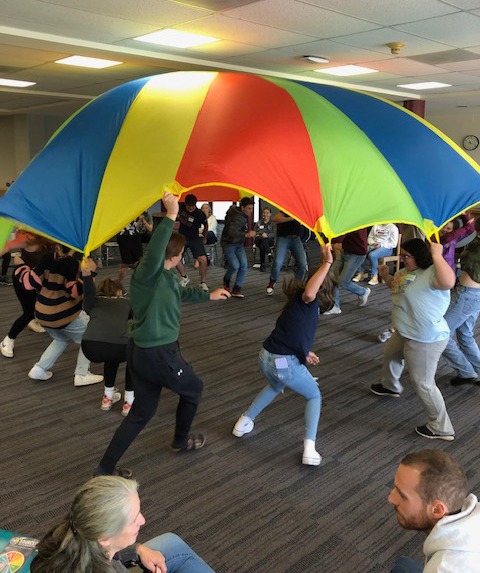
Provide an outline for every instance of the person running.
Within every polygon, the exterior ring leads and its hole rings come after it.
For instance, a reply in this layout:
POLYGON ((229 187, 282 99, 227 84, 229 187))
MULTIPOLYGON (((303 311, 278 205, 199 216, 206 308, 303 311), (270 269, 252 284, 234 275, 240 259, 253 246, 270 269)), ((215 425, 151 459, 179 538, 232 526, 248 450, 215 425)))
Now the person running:
POLYGON ((284 291, 289 299, 276 323, 275 328, 263 344, 259 357, 261 373, 267 378, 268 383, 259 393, 245 412, 240 416, 233 429, 232 434, 240 438, 253 430, 256 417, 287 387, 303 396, 306 400, 305 415, 305 436, 302 463, 306 465, 318 466, 322 459, 315 446, 316 437, 321 408, 321 392, 316 381, 305 366, 319 364, 319 358, 311 349, 314 339, 320 312, 324 312, 333 306, 334 300, 333 290, 334 284, 329 272, 333 259, 330 244, 322 247, 323 263, 310 277, 306 283, 293 278, 284 283, 284 291))

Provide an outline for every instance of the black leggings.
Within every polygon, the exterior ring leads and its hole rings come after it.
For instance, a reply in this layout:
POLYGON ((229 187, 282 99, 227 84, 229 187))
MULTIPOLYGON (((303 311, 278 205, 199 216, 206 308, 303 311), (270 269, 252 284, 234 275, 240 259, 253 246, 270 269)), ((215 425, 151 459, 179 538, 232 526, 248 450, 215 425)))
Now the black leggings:
POLYGON ((103 457, 97 470, 97 474, 111 474, 119 460, 134 440, 156 413, 163 386, 180 395, 176 413, 176 421, 174 437, 171 447, 180 448, 187 446, 189 432, 200 401, 203 388, 203 382, 195 373, 192 367, 183 358, 180 353, 178 342, 150 348, 141 348, 137 346, 130 340, 127 352, 129 365, 131 370, 134 384, 135 398, 130 412, 116 431, 103 457))
POLYGON ((32 319, 34 319, 35 315, 36 291, 28 291, 24 289, 16 275, 14 273, 13 278, 13 284, 16 295, 22 307, 23 313, 20 317, 18 317, 12 325, 8 334, 9 338, 14 339, 20 334, 32 319))
MULTIPOLYGON (((106 342, 102 342, 87 340, 82 340, 82 349, 85 355, 91 362, 98 363, 104 363, 104 383, 106 388, 113 388, 120 363, 126 362, 126 352, 127 346, 123 344, 118 344, 106 342)), ((129 391, 133 390, 132 380, 129 369, 127 364, 125 375, 125 390, 129 391)))

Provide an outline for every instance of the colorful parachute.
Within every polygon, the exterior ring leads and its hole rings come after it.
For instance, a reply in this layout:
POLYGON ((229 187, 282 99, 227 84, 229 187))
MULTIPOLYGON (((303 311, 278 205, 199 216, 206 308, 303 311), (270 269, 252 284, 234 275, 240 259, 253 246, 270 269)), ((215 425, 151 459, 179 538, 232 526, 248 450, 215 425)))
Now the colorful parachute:
POLYGON ((351 230, 382 222, 402 222, 416 225, 430 236, 451 218, 480 202, 480 167, 452 141, 428 123, 394 103, 356 91, 330 86, 233 72, 175 72, 129 82, 96 98, 71 118, 57 132, 12 185, 8 194, 0 200, 0 215, 86 253, 103 243, 170 189, 182 194, 193 190, 200 200, 234 200, 243 195, 257 195, 290 214, 317 233, 322 232, 330 238, 351 230))

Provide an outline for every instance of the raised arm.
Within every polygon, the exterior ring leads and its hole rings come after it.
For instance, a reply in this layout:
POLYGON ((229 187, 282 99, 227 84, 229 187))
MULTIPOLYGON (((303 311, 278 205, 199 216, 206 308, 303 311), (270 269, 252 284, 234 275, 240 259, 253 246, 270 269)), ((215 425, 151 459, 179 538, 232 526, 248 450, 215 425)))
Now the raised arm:
POLYGON ((449 290, 455 286, 455 276, 454 272, 443 256, 443 245, 434 242, 430 243, 431 253, 435 269, 435 274, 432 283, 433 287, 439 290, 449 290))
POLYGON ((322 245, 323 263, 308 281, 303 292, 302 297, 303 302, 308 303, 312 302, 315 298, 325 278, 328 273, 333 262, 333 258, 331 244, 322 245))

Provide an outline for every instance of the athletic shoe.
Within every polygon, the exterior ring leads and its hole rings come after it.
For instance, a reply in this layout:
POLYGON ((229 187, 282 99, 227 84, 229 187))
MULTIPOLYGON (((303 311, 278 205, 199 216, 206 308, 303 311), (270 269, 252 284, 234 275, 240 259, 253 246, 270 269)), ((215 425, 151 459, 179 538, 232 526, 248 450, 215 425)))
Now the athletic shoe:
POLYGON ((342 312, 339 306, 334 305, 331 309, 323 313, 323 315, 332 315, 341 314, 342 312))
POLYGON ((39 333, 43 333, 45 332, 45 328, 39 324, 38 320, 34 319, 28 323, 28 328, 34 332, 39 333))
POLYGON ((269 295, 273 295, 275 283, 274 281, 270 280, 267 286, 266 290, 266 294, 269 295))
POLYGON ((201 290, 205 292, 209 292, 209 289, 206 283, 205 282, 201 282, 199 286, 201 290))
POLYGON ((122 408, 122 416, 127 416, 129 413, 131 409, 132 405, 131 403, 125 401, 122 408))
POLYGON ((109 411, 112 408, 113 404, 119 401, 121 397, 121 393, 119 392, 115 389, 112 399, 105 395, 102 397, 101 410, 105 411, 109 411))
POLYGON ((247 433, 249 433, 253 430, 254 426, 254 421, 248 417, 242 414, 236 423, 231 433, 237 437, 241 437, 247 433))
POLYGON ((47 371, 37 365, 34 365, 28 374, 28 377, 35 380, 46 380, 50 379, 53 375, 52 371, 47 371))
POLYGON ((242 294, 241 289, 240 287, 236 286, 235 286, 232 291, 231 293, 232 297, 241 298, 243 299, 244 298, 244 294, 242 294))
POLYGON ((313 440, 304 440, 304 449, 302 459, 302 464, 306 465, 315 466, 320 465, 322 459, 320 455, 315 448, 315 444, 313 440))
POLYGON ((14 356, 14 339, 10 339, 7 335, 2 342, 1 341, 0 348, 1 354, 6 357, 11 358, 14 356))
POLYGON ((378 275, 373 275, 369 281, 368 282, 369 285, 378 285, 379 281, 378 280, 378 275))
POLYGON ((437 434, 432 431, 425 425, 426 426, 419 426, 415 428, 416 433, 423 437, 427 438, 428 439, 439 439, 447 441, 453 441, 454 439, 454 435, 445 435, 437 434))
POLYGON ((359 273, 358 272, 352 280, 354 282, 360 282, 364 277, 364 273, 360 273, 362 272, 359 273))
POLYGON ((394 398, 398 398, 400 397, 400 393, 390 390, 386 388, 381 384, 373 384, 370 388, 371 392, 379 396, 386 396, 394 398))
POLYGON ((90 372, 85 375, 79 375, 75 374, 74 379, 74 386, 83 386, 90 385, 102 382, 104 378, 102 375, 96 375, 90 372))
POLYGON ((364 294, 359 297, 359 301, 358 303, 359 307, 361 307, 365 306, 369 297, 371 293, 371 291, 368 287, 364 290, 366 291, 365 294, 364 294))
POLYGON ((190 279, 187 274, 186 276, 180 278, 180 285, 183 287, 187 286, 187 285, 190 281, 190 279))
POLYGON ((378 340, 383 343, 390 339, 393 333, 392 332, 390 329, 387 329, 379 334, 378 336, 378 340))
POLYGON ((466 384, 473 384, 477 382, 477 378, 476 377, 472 378, 462 378, 457 376, 451 379, 450 380, 450 384, 453 386, 458 386, 466 384))
POLYGON ((1 275, 0 278, 0 284, 9 285, 9 286, 13 285, 13 281, 6 275, 1 275))

